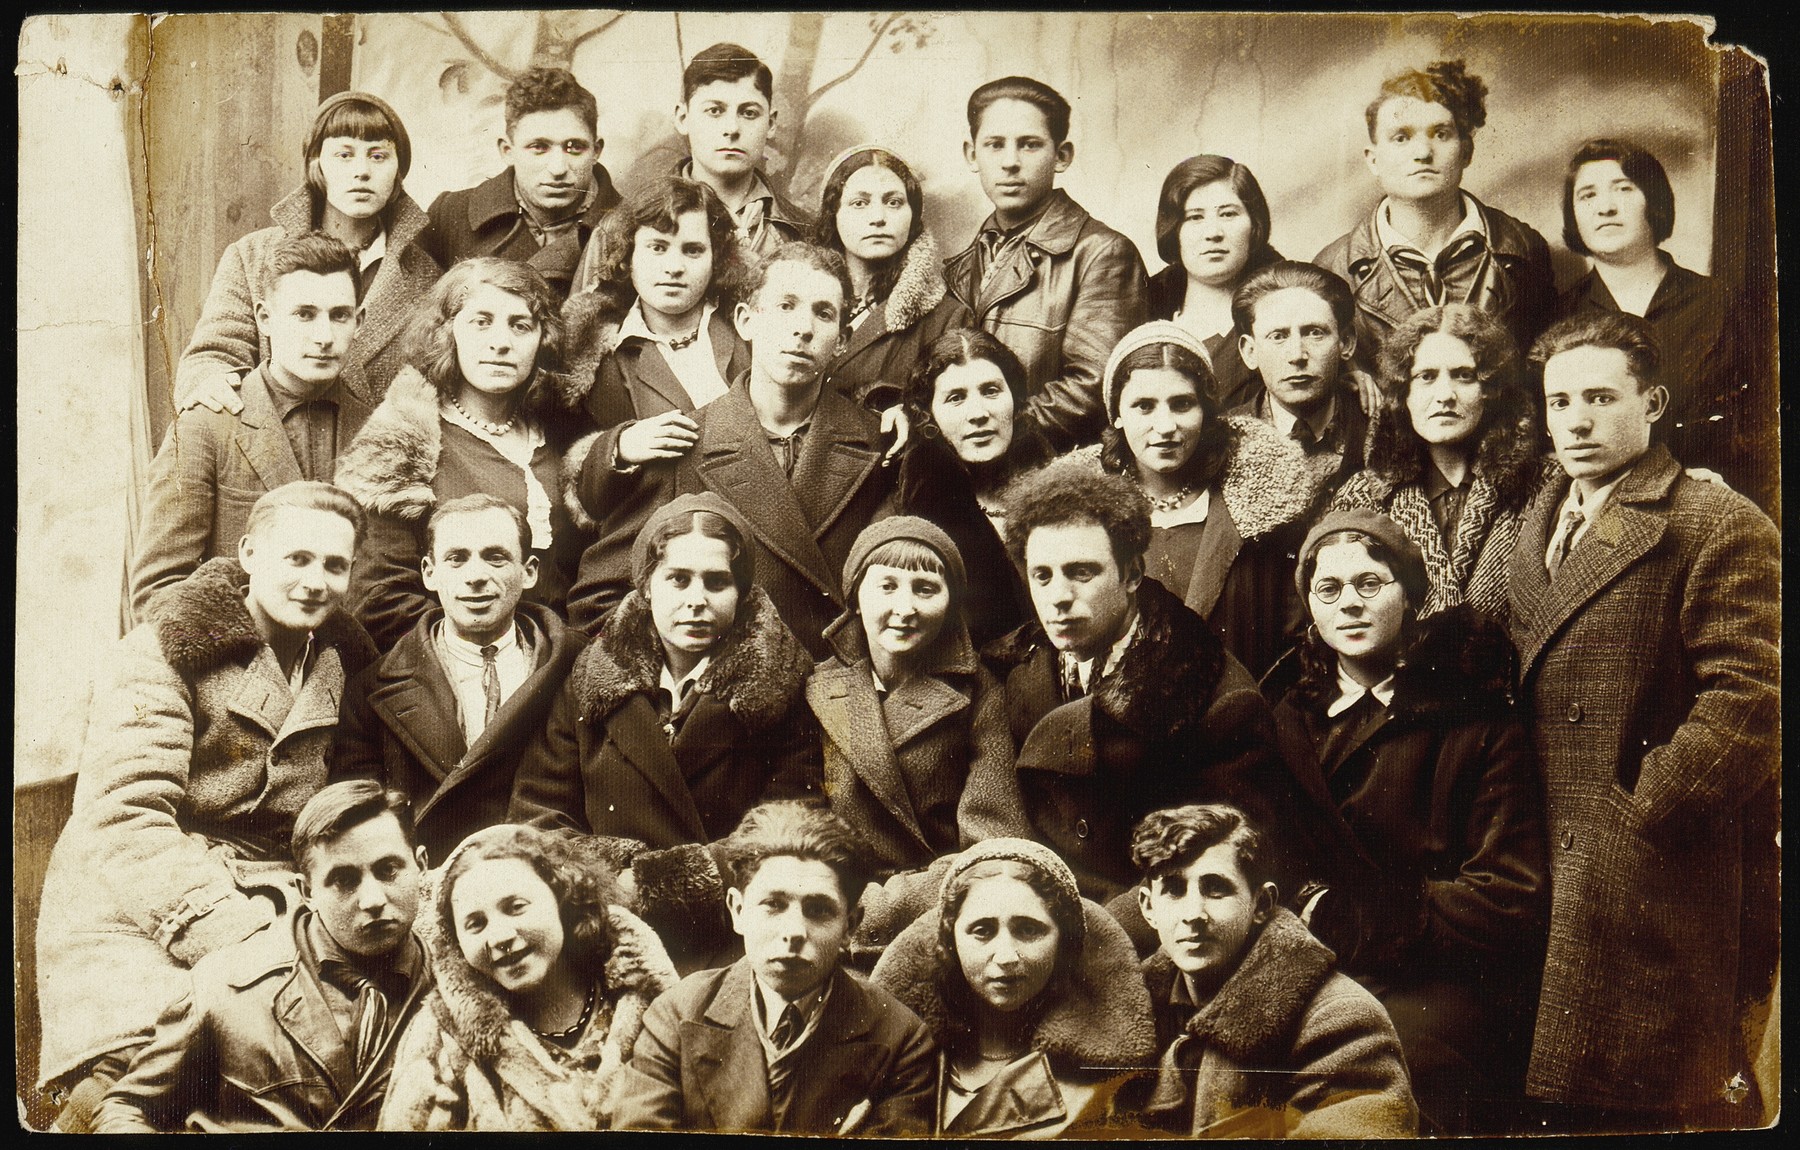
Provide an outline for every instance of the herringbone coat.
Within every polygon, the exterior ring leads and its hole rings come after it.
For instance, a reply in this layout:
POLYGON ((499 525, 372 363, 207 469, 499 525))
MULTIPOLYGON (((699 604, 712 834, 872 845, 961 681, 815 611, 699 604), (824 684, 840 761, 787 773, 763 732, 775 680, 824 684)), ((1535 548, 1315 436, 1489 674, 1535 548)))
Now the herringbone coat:
POLYGON ((1510 564, 1512 633, 1521 658, 1522 693, 1535 713, 1535 739, 1545 775, 1552 864, 1552 905, 1548 953, 1529 1079, 1531 1093, 1567 1103, 1660 1110, 1708 1118, 1742 1061, 1735 1000, 1769 988, 1739 985, 1740 952, 1770 928, 1768 898, 1744 899, 1779 818, 1779 537, 1773 524, 1745 498, 1722 487, 1689 479, 1665 449, 1655 445, 1622 481, 1552 581, 1543 560, 1568 480, 1548 484, 1527 511, 1510 564))

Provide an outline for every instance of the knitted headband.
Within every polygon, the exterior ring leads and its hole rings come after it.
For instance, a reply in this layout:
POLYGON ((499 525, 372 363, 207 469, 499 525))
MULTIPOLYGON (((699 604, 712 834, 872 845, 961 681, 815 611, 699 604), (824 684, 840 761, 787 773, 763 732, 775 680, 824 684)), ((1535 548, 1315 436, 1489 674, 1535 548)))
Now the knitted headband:
POLYGON ((1141 348, 1156 344, 1175 344, 1193 353, 1204 363, 1209 361, 1203 343, 1185 329, 1169 320, 1154 320, 1139 326, 1126 334, 1111 352, 1102 375, 1103 395, 1108 420, 1117 416, 1117 385, 1114 378, 1119 366, 1128 355, 1141 348))
POLYGON ((1054 852, 1044 845, 1029 840, 1002 837, 984 840, 965 850, 952 860, 943 880, 940 898, 945 898, 957 877, 979 863, 993 861, 1015 861, 1031 866, 1050 878, 1063 896, 1079 909, 1080 895, 1074 875, 1065 862, 1054 852))
POLYGON ((946 579, 953 604, 960 605, 966 582, 965 567, 958 548, 948 534, 928 520, 914 516, 891 516, 871 523, 855 538, 843 570, 843 589, 846 599, 854 610, 856 590, 866 570, 870 556, 885 543, 901 540, 909 540, 923 545, 936 552, 944 564, 946 579))

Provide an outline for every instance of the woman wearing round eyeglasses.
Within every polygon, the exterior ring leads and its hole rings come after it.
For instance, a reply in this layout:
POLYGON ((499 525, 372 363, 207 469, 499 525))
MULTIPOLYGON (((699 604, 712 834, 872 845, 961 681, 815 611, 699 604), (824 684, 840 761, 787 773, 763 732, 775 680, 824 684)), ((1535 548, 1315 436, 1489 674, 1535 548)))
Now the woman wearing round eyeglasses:
POLYGON ((1278 734, 1291 762, 1317 764, 1302 781, 1333 823, 1343 861, 1322 877, 1330 886, 1300 900, 1313 932, 1339 953, 1339 964, 1383 1001, 1401 1036, 1421 1113, 1435 1133, 1490 1132, 1522 1085, 1545 937, 1548 881, 1541 779, 1528 734, 1510 699, 1514 651, 1501 627, 1466 605, 1418 620, 1428 581, 1421 553, 1394 521, 1375 511, 1331 511, 1310 531, 1301 549, 1296 583, 1313 621, 1296 653, 1272 672, 1265 691, 1291 680, 1275 711, 1278 734))

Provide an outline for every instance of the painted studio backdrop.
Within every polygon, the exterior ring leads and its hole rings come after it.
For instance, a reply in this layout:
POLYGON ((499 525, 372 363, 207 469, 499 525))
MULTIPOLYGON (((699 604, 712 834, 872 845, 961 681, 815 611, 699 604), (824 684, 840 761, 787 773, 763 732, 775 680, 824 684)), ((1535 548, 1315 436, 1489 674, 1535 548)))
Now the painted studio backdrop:
MULTIPOLYGON (((1582 261, 1561 249, 1561 188, 1566 157, 1587 136, 1622 135, 1646 145, 1667 164, 1679 209, 1668 251, 1683 265, 1720 276, 1773 332, 1773 208, 1767 95, 1762 68, 1749 53, 1714 48, 1703 23, 1633 18, 1411 15, 899 13, 591 12, 33 17, 19 39, 18 423, 19 481, 15 724, 16 852, 47 854, 55 825, 38 826, 25 792, 75 771, 91 679, 120 633, 122 575, 148 463, 171 415, 170 380, 223 249, 268 221, 268 207, 302 182, 301 141, 321 97, 353 87, 383 96, 411 131, 414 160, 405 187, 419 204, 499 172, 503 90, 511 77, 536 61, 568 66, 599 97, 603 163, 627 190, 636 172, 666 170, 682 153, 672 122, 684 60, 716 40, 740 41, 776 71, 770 175, 798 203, 815 208, 824 165, 846 146, 877 141, 903 155, 924 180, 926 221, 947 253, 963 247, 989 209, 961 155, 967 94, 982 81, 1019 72, 1043 78, 1072 100, 1075 162, 1061 182, 1082 205, 1132 239, 1157 271, 1153 225, 1159 182, 1174 162, 1200 152, 1224 153, 1253 167, 1274 211, 1273 245, 1304 260, 1369 212, 1379 195, 1364 163, 1364 104, 1389 72, 1446 56, 1462 56, 1491 89, 1465 188, 1534 226, 1552 243, 1562 284, 1581 274, 1582 261)), ((1751 353, 1773 452, 1776 384, 1769 347, 1751 353)))

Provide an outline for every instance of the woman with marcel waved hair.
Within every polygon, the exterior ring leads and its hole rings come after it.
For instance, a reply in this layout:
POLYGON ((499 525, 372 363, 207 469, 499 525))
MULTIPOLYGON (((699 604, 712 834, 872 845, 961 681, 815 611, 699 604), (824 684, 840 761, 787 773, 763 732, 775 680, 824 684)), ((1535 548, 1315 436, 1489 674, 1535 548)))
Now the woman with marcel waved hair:
POLYGON ((1080 897, 1073 873, 1053 851, 1033 841, 996 837, 976 844, 949 861, 937 904, 900 933, 878 962, 872 977, 927 1023, 940 1047, 936 1132, 941 1135, 1036 1138, 1093 1133, 1112 1117, 1114 1096, 1136 1067, 1149 1066, 1155 1057, 1155 1028, 1149 997, 1130 938, 1106 910, 1080 897))
POLYGON ((280 240, 320 230, 342 241, 358 259, 363 320, 345 355, 340 382, 372 405, 380 400, 405 358, 403 334, 412 306, 439 277, 443 269, 415 242, 427 224, 427 216, 402 187, 412 159, 411 139, 394 109, 381 99, 364 92, 342 92, 320 104, 302 145, 306 182, 269 209, 274 225, 248 234, 227 247, 175 374, 177 407, 202 405, 217 411, 238 409, 236 391, 244 374, 268 358, 268 347, 255 319, 264 269, 280 240))
POLYGON ((1508 613, 1506 568, 1525 508, 1556 464, 1541 457, 1537 405, 1527 392, 1519 354, 1505 325, 1491 314, 1465 303, 1423 309, 1402 321, 1383 346, 1379 379, 1385 411, 1372 433, 1368 467, 1350 478, 1333 499, 1332 508, 1376 510, 1392 518, 1422 552, 1431 585, 1416 609, 1422 618, 1464 603, 1504 623, 1508 613))
POLYGON ((921 185, 909 166, 892 151, 865 144, 842 152, 827 169, 813 242, 844 255, 854 293, 846 308, 847 334, 825 371, 826 383, 872 410, 886 411, 901 404, 908 378, 929 344, 948 326, 949 310, 940 306, 946 294, 936 242, 925 226, 921 185))
POLYGON ((593 1130, 610 1128, 616 1078, 629 1059, 649 1003, 676 982, 676 974, 655 932, 623 907, 611 872, 578 856, 569 838, 528 826, 500 825, 476 832, 452 853, 438 878, 434 913, 421 921, 437 984, 400 1039, 378 1127, 387 1130, 593 1130))
POLYGON ((1734 357, 1733 304, 1729 291, 1717 280, 1680 266, 1660 247, 1672 234, 1677 209, 1667 173, 1655 155, 1628 140, 1592 138, 1581 145, 1569 162, 1563 196, 1563 237, 1570 251, 1589 257, 1591 269, 1560 295, 1556 319, 1592 312, 1620 312, 1643 317, 1653 328, 1663 358, 1651 382, 1668 390, 1670 408, 1657 425, 1675 458, 1685 465, 1724 468, 1732 462, 1744 388, 1734 357))
POLYGON ((438 502, 485 491, 513 504, 525 516, 540 575, 528 596, 560 612, 592 523, 561 493, 574 477, 564 475, 564 459, 583 457, 570 443, 590 427, 584 413, 571 408, 561 369, 563 328, 554 292, 530 265, 491 257, 465 260, 447 272, 417 309, 409 336, 409 361, 338 464, 337 481, 363 504, 372 517, 369 537, 354 569, 351 597, 358 617, 383 649, 393 646, 436 601, 423 586, 420 564, 430 512, 438 502))
POLYGON ((1158 199, 1155 229, 1158 253, 1168 265, 1150 278, 1150 319, 1171 320, 1201 341, 1213 379, 1213 396, 1219 411, 1231 410, 1254 401, 1261 390, 1260 377, 1245 365, 1238 351, 1231 305, 1236 290, 1250 274, 1283 258, 1270 244, 1271 218, 1267 200, 1250 168, 1223 156, 1205 154, 1182 160, 1166 175, 1158 199))

